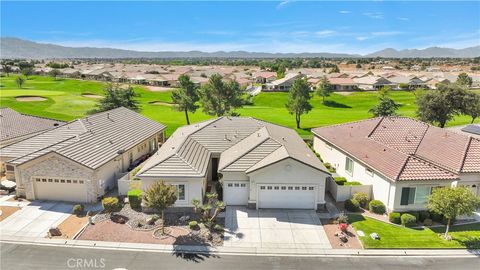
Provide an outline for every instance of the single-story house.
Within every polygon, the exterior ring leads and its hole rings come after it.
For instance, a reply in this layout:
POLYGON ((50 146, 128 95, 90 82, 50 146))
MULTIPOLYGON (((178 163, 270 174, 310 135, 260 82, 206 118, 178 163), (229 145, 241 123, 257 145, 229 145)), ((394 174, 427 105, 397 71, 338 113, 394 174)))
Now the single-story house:
POLYGON ((329 79, 329 81, 333 88, 333 91, 353 91, 358 89, 357 85, 358 84, 354 82, 353 79, 346 77, 348 78, 340 77, 333 77, 329 79))
POLYGON ((116 186, 116 180, 138 159, 144 158, 157 150, 159 142, 163 142, 165 126, 128 109, 122 107, 112 110, 96 114, 70 122, 0 149, 0 158, 6 161, 7 175, 14 175, 13 179, 17 185, 17 195, 24 196, 28 199, 54 200, 92 203, 116 186))
POLYGON ((373 186, 372 197, 383 202, 390 211, 399 211, 422 210, 426 209, 427 198, 435 187, 450 186, 468 186, 475 194, 480 195, 480 140, 475 138, 443 129, 406 117, 379 117, 355 122, 313 129, 315 151, 320 154, 324 162, 328 162, 335 167, 338 174, 345 177, 350 181, 356 181, 373 186))
POLYGON ((273 81, 270 83, 266 83, 264 86, 263 90, 268 91, 289 91, 290 88, 293 84, 295 80, 299 78, 304 77, 304 75, 300 73, 287 73, 284 78, 273 81))
POLYGON ((261 72, 256 72, 254 75, 254 79, 256 83, 262 83, 260 84, 269 83, 273 81, 276 80, 277 75, 276 72, 260 71, 261 72))
POLYGON ((377 90, 385 86, 395 87, 394 86, 396 85, 387 79, 382 77, 381 77, 370 75, 371 76, 367 76, 353 79, 356 84, 357 84, 358 88, 365 90, 377 90))
POLYGON ((164 181, 177 187, 178 197, 175 207, 192 207, 192 199, 202 200, 207 192, 223 190, 220 194, 226 205, 240 205, 252 208, 275 208, 316 209, 324 206, 325 181, 329 174, 321 162, 294 130, 256 119, 239 117, 222 117, 178 128, 159 150, 145 163, 136 176, 142 180, 143 189, 148 188, 154 181, 164 181))

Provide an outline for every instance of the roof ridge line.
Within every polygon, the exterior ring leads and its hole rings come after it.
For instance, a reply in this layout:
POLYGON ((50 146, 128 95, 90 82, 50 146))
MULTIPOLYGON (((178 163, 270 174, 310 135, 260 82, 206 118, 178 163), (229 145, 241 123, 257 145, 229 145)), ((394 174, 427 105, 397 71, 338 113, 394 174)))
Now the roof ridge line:
MULTIPOLYGON (((38 152, 54 146, 64 142, 72 139, 76 137, 76 135, 74 135, 58 142, 54 143, 32 152, 27 153, 29 154, 23 155, 21 156, 7 161, 7 163, 20 159, 38 152)), ((53 152, 57 153, 61 155, 62 154, 58 153, 56 150, 52 150, 46 153, 53 152)))
POLYGON ((372 135, 383 121, 384 121, 385 117, 386 116, 382 116, 381 118, 375 126, 370 132, 367 136, 367 138, 370 138, 372 135))
POLYGON ((469 148, 470 148, 473 136, 472 138, 470 135, 467 143, 466 146, 462 160, 461 165, 459 171, 460 172, 462 172, 464 167, 465 163, 469 148))
MULTIPOLYGON (((413 153, 415 155, 417 152, 420 146, 423 141, 423 138, 424 140, 426 134, 430 128, 430 125, 428 124, 426 124, 427 127, 423 133, 423 134, 413 153)), ((422 123, 424 122, 418 121, 422 123)))
POLYGON ((408 155, 407 158, 402 166, 401 170, 399 172, 395 178, 395 181, 398 181, 400 177, 404 171, 409 160, 410 160, 411 156, 412 155, 408 155))

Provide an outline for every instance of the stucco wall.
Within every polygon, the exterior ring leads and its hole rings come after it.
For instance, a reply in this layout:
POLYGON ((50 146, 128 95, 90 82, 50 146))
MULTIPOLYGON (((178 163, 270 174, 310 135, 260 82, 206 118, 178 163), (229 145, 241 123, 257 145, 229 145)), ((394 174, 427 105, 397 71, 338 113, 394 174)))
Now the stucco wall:
POLYGON ((192 199, 198 199, 202 202, 205 191, 204 187, 206 180, 203 178, 189 178, 191 179, 183 178, 166 178, 158 179, 146 178, 142 178, 142 189, 145 190, 153 183, 156 181, 163 181, 167 184, 185 184, 185 201, 182 202, 178 201, 174 204, 174 207, 189 207, 193 206, 191 203, 192 199))
POLYGON ((316 185, 318 193, 317 196, 317 204, 325 204, 325 185, 326 179, 329 175, 295 160, 289 158, 287 159, 258 170, 249 174, 250 178, 250 186, 249 203, 256 203, 257 193, 257 185, 260 184, 307 184, 316 185))

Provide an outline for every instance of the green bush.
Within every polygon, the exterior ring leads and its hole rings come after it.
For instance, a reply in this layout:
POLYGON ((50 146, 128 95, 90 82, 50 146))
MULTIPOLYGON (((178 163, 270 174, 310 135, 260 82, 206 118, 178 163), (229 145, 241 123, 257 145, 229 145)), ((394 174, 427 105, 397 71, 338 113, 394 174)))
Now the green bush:
POLYGON ((401 225, 402 225, 406 227, 412 227, 416 225, 416 221, 417 221, 416 217, 408 213, 403 213, 405 214, 401 215, 401 225))
POLYGON ((128 198, 130 205, 132 209, 139 209, 141 208, 142 196, 142 190, 138 189, 133 189, 129 191, 128 192, 128 198))
POLYGON ((360 182, 356 181, 353 181, 349 182, 345 182, 344 185, 347 186, 358 186, 362 185, 360 182))
POLYGON ((433 223, 432 219, 428 218, 424 220, 423 223, 424 226, 432 226, 433 224, 433 223))
POLYGON ((401 214, 397 212, 393 212, 389 213, 389 220, 391 223, 400 224, 401 224, 401 214))
POLYGON ((437 213, 432 211, 429 212, 430 216, 430 217, 433 221, 438 222, 442 222, 443 218, 443 215, 437 213))
POLYGON ((335 181, 337 185, 344 185, 345 182, 347 182, 347 179, 344 177, 334 177, 334 181, 335 181))
POLYGON ((360 210, 360 206, 359 202, 353 199, 349 199, 345 201, 344 206, 347 211, 354 212, 358 212, 360 210))
POLYGON ((190 221, 188 224, 190 229, 196 229, 198 226, 198 222, 196 221, 190 221))
POLYGON ((83 215, 84 211, 84 206, 80 204, 77 204, 73 206, 72 213, 76 215, 77 216, 83 215))
POLYGON ((423 222, 427 219, 430 219, 430 215, 428 211, 421 211, 419 212, 419 216, 418 220, 421 222, 423 222))
POLYGON ((118 211, 122 208, 121 207, 120 203, 117 197, 107 197, 103 199, 102 200, 102 205, 105 210, 105 211, 110 213, 113 212, 118 211))
POLYGON ((221 224, 217 224, 214 226, 214 230, 219 231, 223 231, 224 230, 223 226, 219 225, 221 224))
POLYGON ((371 200, 369 204, 369 211, 378 214, 383 214, 386 212, 386 208, 382 201, 376 200, 371 200))
POLYGON ((358 193, 354 193, 352 198, 360 203, 360 206, 365 208, 368 204, 369 198, 367 194, 363 192, 356 192, 358 193))
POLYGON ((327 169, 331 169, 332 167, 330 163, 324 163, 324 165, 327 169))
POLYGON ((416 220, 419 220, 420 216, 419 212, 415 211, 412 211, 408 212, 408 213, 416 218, 416 220))

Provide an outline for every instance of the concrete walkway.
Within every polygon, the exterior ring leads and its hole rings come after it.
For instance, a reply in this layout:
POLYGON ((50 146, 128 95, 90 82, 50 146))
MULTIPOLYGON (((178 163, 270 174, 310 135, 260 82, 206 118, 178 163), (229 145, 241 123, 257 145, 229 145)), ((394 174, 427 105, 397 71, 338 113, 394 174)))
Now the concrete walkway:
POLYGON ((227 207, 225 217, 225 227, 226 231, 224 239, 224 247, 251 247, 274 248, 311 248, 326 249, 331 248, 331 246, 316 212, 312 210, 254 210, 243 207, 227 207))

